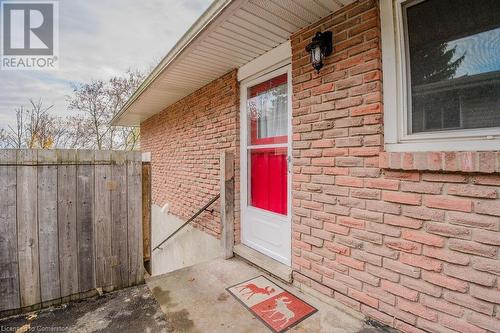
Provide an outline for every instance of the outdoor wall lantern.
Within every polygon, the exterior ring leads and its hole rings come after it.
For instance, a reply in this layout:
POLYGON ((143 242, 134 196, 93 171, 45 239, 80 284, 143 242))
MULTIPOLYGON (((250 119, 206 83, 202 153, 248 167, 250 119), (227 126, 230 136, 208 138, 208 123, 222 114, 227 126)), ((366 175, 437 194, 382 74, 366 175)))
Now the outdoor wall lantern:
POLYGON ((306 51, 310 53, 310 60, 313 67, 318 73, 323 66, 323 62, 324 58, 332 53, 332 42, 333 36, 331 31, 326 31, 324 32, 317 32, 312 39, 311 43, 306 46, 306 51))

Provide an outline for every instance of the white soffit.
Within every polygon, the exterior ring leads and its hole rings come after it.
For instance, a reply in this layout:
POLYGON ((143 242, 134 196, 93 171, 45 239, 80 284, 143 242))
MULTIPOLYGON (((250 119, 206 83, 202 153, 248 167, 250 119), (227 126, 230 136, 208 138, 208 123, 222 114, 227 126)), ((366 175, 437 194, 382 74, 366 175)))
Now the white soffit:
POLYGON ((123 108, 112 121, 113 126, 136 126, 150 117, 214 80, 234 69, 239 68, 287 41, 292 33, 311 24, 353 2, 355 0, 216 0, 179 41, 136 91, 123 108))

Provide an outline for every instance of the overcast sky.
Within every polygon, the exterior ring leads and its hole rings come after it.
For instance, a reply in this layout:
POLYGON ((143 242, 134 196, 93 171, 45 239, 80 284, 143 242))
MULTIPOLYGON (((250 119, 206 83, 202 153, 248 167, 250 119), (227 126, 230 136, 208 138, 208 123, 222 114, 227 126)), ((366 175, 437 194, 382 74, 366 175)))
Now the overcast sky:
POLYGON ((60 56, 59 70, 54 71, 0 71, 0 127, 12 125, 15 120, 15 108, 21 105, 27 105, 29 98, 43 99, 45 105, 54 105, 54 112, 58 114, 68 114, 66 96, 72 93, 71 83, 84 83, 94 79, 105 79, 113 75, 118 75, 130 68, 145 70, 156 64, 174 45, 183 34, 210 4, 210 0, 59 0, 60 56))

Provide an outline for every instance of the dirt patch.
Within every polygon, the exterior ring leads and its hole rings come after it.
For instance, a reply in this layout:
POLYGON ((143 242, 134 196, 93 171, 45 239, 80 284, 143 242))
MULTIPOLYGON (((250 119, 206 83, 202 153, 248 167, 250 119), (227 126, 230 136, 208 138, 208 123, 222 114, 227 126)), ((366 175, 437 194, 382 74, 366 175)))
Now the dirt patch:
POLYGON ((171 332, 165 316, 146 285, 141 285, 96 297, 46 309, 36 312, 0 320, 0 327, 11 329, 25 327, 34 331, 87 333, 94 332, 124 332, 128 333, 145 332, 171 332))
POLYGON ((178 305, 177 303, 173 303, 170 295, 170 291, 161 289, 160 287, 154 287, 152 291, 153 294, 160 304, 161 307, 166 314, 168 326, 170 332, 186 332, 192 330, 194 327, 194 323, 189 317, 189 312, 187 309, 183 309, 176 311, 172 311, 172 308, 178 305))
POLYGON ((217 299, 219 302, 223 302, 227 300, 229 297, 230 296, 226 293, 223 293, 219 294, 219 295, 217 299))

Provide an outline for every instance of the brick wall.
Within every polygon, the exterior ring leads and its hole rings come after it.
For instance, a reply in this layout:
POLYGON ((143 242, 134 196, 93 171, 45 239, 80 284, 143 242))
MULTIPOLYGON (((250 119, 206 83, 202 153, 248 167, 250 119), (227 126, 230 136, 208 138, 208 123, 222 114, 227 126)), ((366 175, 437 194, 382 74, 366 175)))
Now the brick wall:
MULTIPOLYGON (((232 71, 181 100, 141 124, 141 149, 152 154, 152 202, 160 207, 169 202, 171 213, 186 220, 207 203, 220 190, 219 167, 220 151, 227 149, 234 151, 239 157, 239 92, 236 71, 232 71)), ((215 209, 213 213, 206 212, 196 219, 195 226, 215 236, 220 237, 220 229, 219 200, 211 206, 215 209)), ((239 196, 236 195, 235 234, 239 238, 239 196)), ((236 191, 239 187, 239 168, 236 162, 236 191)))
POLYGON ((494 159, 493 154, 383 154, 383 122, 382 111, 380 29, 377 1, 363 0, 292 35, 293 63, 293 144, 294 164, 293 187, 293 264, 295 280, 311 287, 358 311, 405 332, 500 332, 500 262, 499 257, 500 235, 500 175, 495 167, 480 168, 479 158, 494 159), (304 48, 317 30, 333 30, 335 49, 318 76, 313 70, 304 48), (455 155, 451 169, 447 167, 447 156, 455 155), (469 156, 476 156, 474 169, 470 167, 469 156))

